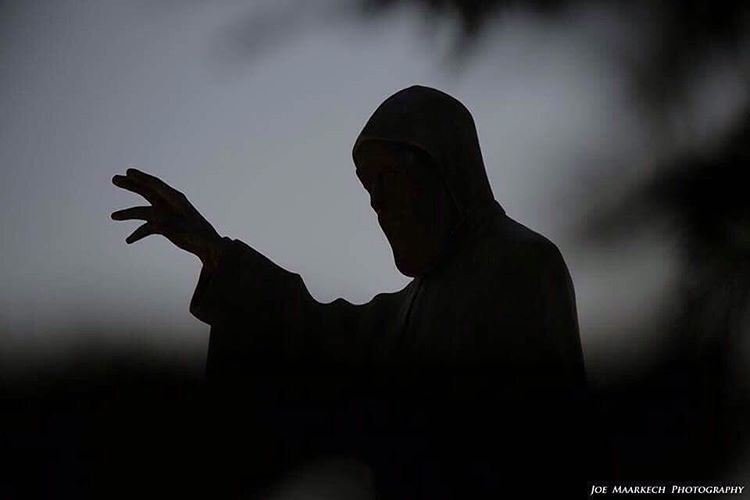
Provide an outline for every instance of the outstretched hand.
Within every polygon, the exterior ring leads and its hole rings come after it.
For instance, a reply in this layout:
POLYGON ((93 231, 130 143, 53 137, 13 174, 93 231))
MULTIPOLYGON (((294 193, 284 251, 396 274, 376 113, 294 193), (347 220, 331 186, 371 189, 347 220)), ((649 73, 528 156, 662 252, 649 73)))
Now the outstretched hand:
POLYGON ((125 239, 129 245, 152 234, 161 234, 178 247, 197 256, 204 265, 215 266, 220 252, 222 238, 205 218, 193 207, 184 194, 176 190, 158 178, 130 167, 124 175, 115 175, 112 180, 115 186, 141 195, 152 205, 148 206, 137 206, 113 212, 111 218, 118 221, 127 220, 142 220, 146 222, 125 239))

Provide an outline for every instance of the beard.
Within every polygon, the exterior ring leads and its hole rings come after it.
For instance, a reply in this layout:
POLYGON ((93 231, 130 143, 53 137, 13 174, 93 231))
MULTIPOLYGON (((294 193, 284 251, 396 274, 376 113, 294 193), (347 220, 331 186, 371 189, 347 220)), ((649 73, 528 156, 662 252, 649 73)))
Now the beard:
POLYGON ((419 227, 404 224, 396 227, 384 227, 383 229, 392 251, 396 268, 404 275, 410 277, 422 276, 430 269, 440 253, 441 245, 441 239, 419 227))

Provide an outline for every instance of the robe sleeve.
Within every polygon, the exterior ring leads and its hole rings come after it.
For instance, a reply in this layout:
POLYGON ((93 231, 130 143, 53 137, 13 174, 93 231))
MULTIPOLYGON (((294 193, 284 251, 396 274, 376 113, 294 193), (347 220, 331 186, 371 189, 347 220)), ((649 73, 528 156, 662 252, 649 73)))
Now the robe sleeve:
POLYGON ((318 455, 349 453, 357 451, 356 426, 343 427, 340 423, 347 422, 346 405, 366 364, 363 360, 371 350, 367 340, 378 325, 375 319, 388 315, 382 306, 394 300, 377 298, 367 304, 355 305, 340 299, 328 304, 318 303, 308 292, 300 276, 283 269, 241 241, 225 238, 217 264, 211 271, 203 267, 190 306, 191 313, 211 326, 206 367, 207 382, 211 387, 212 428, 219 448, 217 458, 226 468, 241 467, 236 472, 251 489, 267 487, 296 465, 318 455))
POLYGON ((323 364, 334 365, 356 365, 366 353, 367 346, 358 335, 360 319, 369 308, 351 304, 341 299, 325 305, 315 301, 308 292, 300 276, 285 270, 241 241, 224 238, 223 246, 217 266, 210 272, 203 267, 190 304, 190 313, 211 326, 207 367, 208 379, 250 373, 294 369, 302 370, 323 364))

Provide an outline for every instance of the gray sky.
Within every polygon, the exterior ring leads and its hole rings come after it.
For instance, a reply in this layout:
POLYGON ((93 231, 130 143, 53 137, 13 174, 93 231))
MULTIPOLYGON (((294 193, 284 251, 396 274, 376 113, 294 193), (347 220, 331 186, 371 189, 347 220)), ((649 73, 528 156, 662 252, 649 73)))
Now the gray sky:
POLYGON ((0 225, 2 232, 0 307, 0 361, 44 362, 85 342, 134 346, 202 363, 209 329, 188 314, 188 303, 199 272, 198 261, 157 236, 127 247, 123 240, 136 225, 111 222, 109 212, 142 202, 110 185, 111 176, 133 165, 157 175, 184 192, 221 233, 244 240, 285 268, 300 273, 314 297, 325 302, 340 296, 364 303, 379 291, 400 289, 407 282, 393 267, 390 251, 354 173, 350 153, 354 139, 376 105, 396 90, 416 83, 438 87, 462 100, 475 115, 488 171, 495 194, 510 216, 555 240, 566 257, 576 286, 583 341, 590 372, 603 364, 626 367, 636 358, 653 352, 657 339, 634 333, 667 308, 666 292, 675 279, 674 242, 662 234, 650 234, 607 253, 578 241, 575 231, 599 204, 632 186, 661 159, 688 145, 710 141, 725 126, 745 92, 731 69, 711 72, 699 85, 696 100, 679 119, 683 133, 675 143, 658 140, 632 104, 624 67, 612 54, 636 57, 643 48, 637 28, 593 7, 574 11, 558 23, 519 13, 506 16, 456 72, 445 60, 451 35, 448 24, 434 37, 425 36, 422 12, 400 9, 369 25, 353 18, 321 18, 335 2, 319 2, 322 10, 304 12, 293 36, 275 36, 274 16, 263 17, 269 42, 256 51, 244 36, 245 22, 257 13, 272 12, 273 2, 129 2, 47 1, 5 3, 0 48, 0 225))

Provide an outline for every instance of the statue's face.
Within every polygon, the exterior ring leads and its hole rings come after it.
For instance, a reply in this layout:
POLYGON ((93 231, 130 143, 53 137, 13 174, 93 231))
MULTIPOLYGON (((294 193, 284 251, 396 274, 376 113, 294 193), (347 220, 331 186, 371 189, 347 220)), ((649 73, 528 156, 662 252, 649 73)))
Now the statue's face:
POLYGON ((379 223, 392 249, 396 266, 404 275, 414 277, 424 274, 439 255, 457 219, 457 210, 443 181, 430 157, 425 153, 409 146, 379 141, 367 141, 357 148, 357 175, 370 196, 371 204, 377 215, 379 223))

